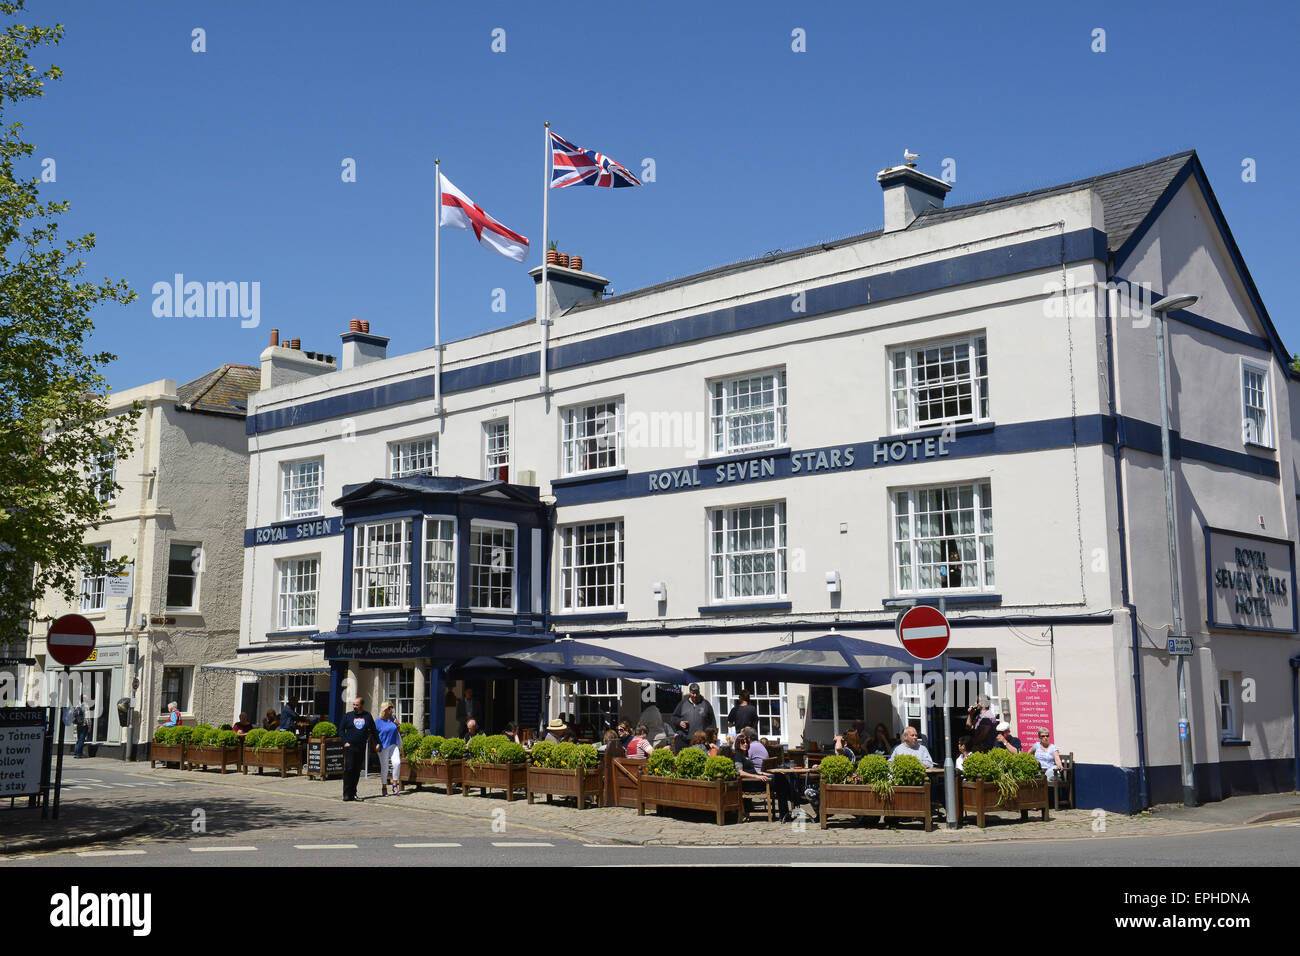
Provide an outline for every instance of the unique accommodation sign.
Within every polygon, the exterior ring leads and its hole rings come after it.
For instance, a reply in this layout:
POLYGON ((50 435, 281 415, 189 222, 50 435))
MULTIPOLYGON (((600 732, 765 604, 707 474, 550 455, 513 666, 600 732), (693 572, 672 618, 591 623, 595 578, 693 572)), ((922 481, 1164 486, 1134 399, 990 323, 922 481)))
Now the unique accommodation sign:
POLYGON ((1207 622, 1210 627, 1297 633, 1295 595, 1296 578, 1294 550, 1291 541, 1205 528, 1207 608, 1207 622))

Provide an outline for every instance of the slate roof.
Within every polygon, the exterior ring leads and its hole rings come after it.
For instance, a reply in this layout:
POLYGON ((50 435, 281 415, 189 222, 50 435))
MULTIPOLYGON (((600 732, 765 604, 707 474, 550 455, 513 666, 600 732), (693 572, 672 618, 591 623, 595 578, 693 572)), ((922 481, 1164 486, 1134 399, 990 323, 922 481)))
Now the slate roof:
POLYGON ((247 401, 249 393, 260 389, 260 367, 234 364, 225 364, 196 379, 179 386, 177 390, 178 404, 188 406, 194 411, 244 418, 247 414, 247 401))
MULTIPOLYGON (((1109 251, 1113 253, 1121 248, 1146 217, 1170 183, 1195 156, 1195 150, 1188 150, 1138 165, 1067 183, 922 213, 905 231, 910 231, 1085 188, 1091 188, 1099 194, 1103 203, 1109 251)), ((840 239, 731 264, 592 302, 578 304, 571 311, 594 307, 611 301, 622 300, 809 254, 871 239, 883 234, 883 228, 840 239)))
POLYGON ((496 479, 485 479, 450 476, 411 475, 399 478, 377 478, 367 482, 342 486, 342 496, 332 502, 335 507, 367 499, 376 493, 481 495, 496 492, 508 499, 537 504, 540 493, 536 487, 516 485, 496 479))

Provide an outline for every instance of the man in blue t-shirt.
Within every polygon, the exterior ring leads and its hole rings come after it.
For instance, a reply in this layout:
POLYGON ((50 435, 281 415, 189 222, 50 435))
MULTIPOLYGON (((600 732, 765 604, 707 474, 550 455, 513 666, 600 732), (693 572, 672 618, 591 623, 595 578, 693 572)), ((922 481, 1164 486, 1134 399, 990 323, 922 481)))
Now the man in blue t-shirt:
POLYGON ((361 771, 367 760, 366 746, 372 746, 375 751, 379 750, 378 733, 373 717, 363 709, 363 697, 355 697, 352 711, 343 717, 339 727, 339 735, 343 742, 345 763, 343 783, 343 802, 356 801, 357 785, 361 771))

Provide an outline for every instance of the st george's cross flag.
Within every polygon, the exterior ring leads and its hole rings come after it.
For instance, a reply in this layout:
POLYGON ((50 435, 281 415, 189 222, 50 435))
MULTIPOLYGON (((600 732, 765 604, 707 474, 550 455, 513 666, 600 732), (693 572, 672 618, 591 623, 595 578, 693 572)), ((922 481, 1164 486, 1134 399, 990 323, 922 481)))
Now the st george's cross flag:
POLYGON ((552 153, 552 176, 550 186, 553 190, 578 184, 617 188, 642 185, 640 181, 625 167, 604 154, 577 147, 550 130, 552 153))
POLYGON ((444 175, 439 172, 441 192, 441 226, 473 231, 481 244, 493 251, 521 263, 525 261, 528 252, 529 242, 527 238, 509 229, 493 218, 453 185, 444 175))

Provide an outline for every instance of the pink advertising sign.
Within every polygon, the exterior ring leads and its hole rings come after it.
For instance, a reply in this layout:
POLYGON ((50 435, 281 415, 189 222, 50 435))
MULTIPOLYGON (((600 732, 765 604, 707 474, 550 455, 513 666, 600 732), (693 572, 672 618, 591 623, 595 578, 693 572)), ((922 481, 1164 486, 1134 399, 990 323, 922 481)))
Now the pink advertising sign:
POLYGON ((1053 735, 1048 741, 1054 743, 1051 691, 1051 679, 1047 678, 1014 679, 1016 728, 1023 750, 1030 751, 1038 739, 1037 735, 1040 728, 1045 728, 1053 735))

